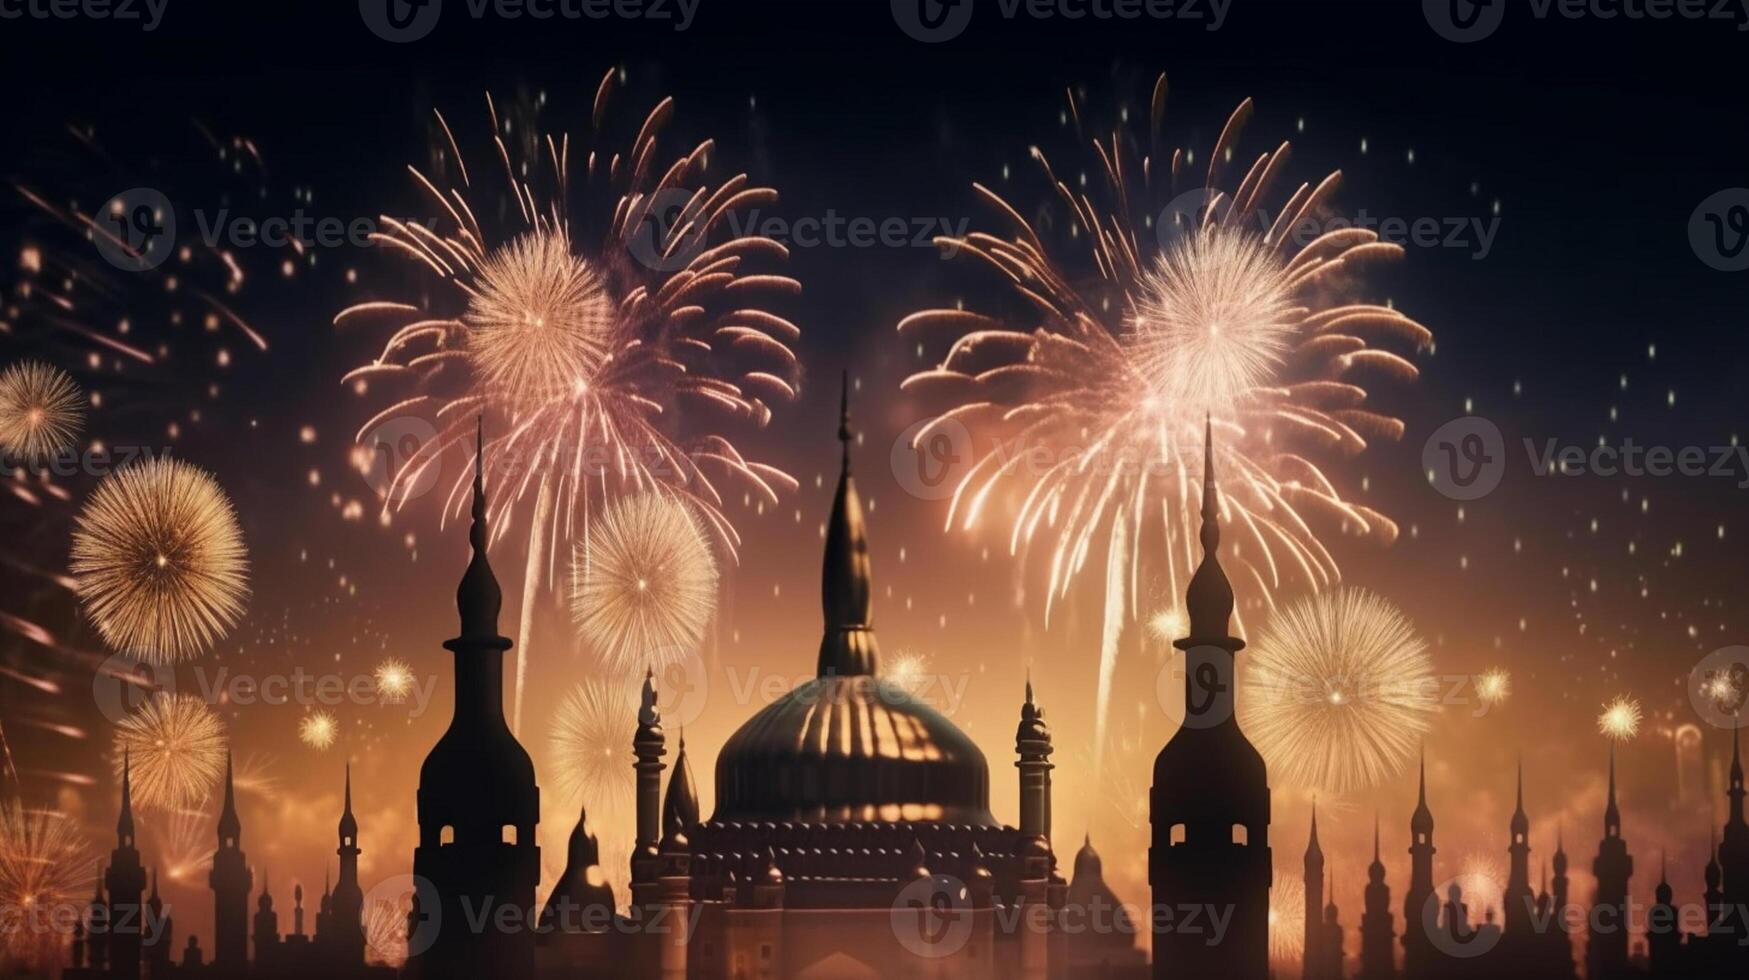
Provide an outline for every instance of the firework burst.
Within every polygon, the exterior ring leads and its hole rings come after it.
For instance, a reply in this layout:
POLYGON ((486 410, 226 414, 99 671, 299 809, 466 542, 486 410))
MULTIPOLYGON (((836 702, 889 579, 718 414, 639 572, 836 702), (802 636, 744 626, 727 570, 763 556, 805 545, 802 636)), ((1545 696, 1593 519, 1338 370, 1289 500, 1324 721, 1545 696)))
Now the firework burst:
POLYGON ((1269 895, 1268 930, 1271 963, 1281 966, 1300 963, 1305 951, 1304 938, 1304 921, 1306 893, 1303 878, 1277 870, 1269 895))
POLYGON ((1478 676, 1474 680, 1477 696, 1483 704, 1491 707, 1501 705, 1511 696, 1511 676, 1504 668, 1493 668, 1478 676))
MULTIPOLYGON (((1163 151, 1159 132, 1166 90, 1163 76, 1153 90, 1150 146, 1138 147, 1122 127, 1092 144, 1097 174, 1076 184, 1057 176, 1041 150, 1032 151, 1059 206, 1036 221, 982 184, 974 187, 1012 226, 1008 234, 976 233, 938 243, 993 270, 1017 313, 988 315, 957 308, 924 310, 903 318, 898 330, 921 345, 952 337, 938 365, 907 378, 903 389, 945 409, 914 436, 919 447, 946 435, 973 455, 949 502, 947 528, 970 530, 993 508, 1008 515, 1011 554, 1042 545, 1048 570, 1045 619, 1096 549, 1105 549, 1106 618, 1096 719, 1107 715, 1116 635, 1138 614, 1143 535, 1160 531, 1163 546, 1144 551, 1165 573, 1168 594, 1178 594, 1194 563, 1204 420, 1213 417, 1224 523, 1237 538, 1232 554, 1241 591, 1267 604, 1283 582, 1299 578, 1317 589, 1337 582, 1340 570, 1319 536, 1330 529, 1388 543, 1399 533, 1391 519, 1346 497, 1316 460, 1357 455, 1376 439, 1400 438, 1403 423, 1368 406, 1367 376, 1414 379, 1419 371, 1407 358, 1375 342, 1419 349, 1432 344, 1429 330, 1387 306, 1350 300, 1362 265, 1403 252, 1367 230, 1347 226, 1310 238, 1304 230, 1331 216, 1339 174, 1299 187, 1271 219, 1264 213, 1288 156, 1288 144, 1258 156, 1231 192, 1218 190, 1253 106, 1247 99, 1227 120, 1199 190, 1188 150, 1163 151), (1065 221, 1075 255, 1048 244, 1044 234, 1065 221)), ((1081 132, 1081 107, 1071 95, 1068 117, 1081 132)))
POLYGON ((126 466, 102 481, 79 516, 71 552, 71 567, 81 602, 106 642, 114 649, 160 665, 196 656, 231 629, 243 612, 248 592, 245 548, 232 506, 215 480, 204 471, 177 460, 162 458, 126 466))
POLYGON ((65 935, 60 918, 61 910, 85 899, 94 876, 94 855, 73 820, 59 813, 24 808, 17 801, 0 802, 0 903, 7 911, 7 923, 0 931, 0 958, 8 968, 49 973, 58 965, 65 935))
POLYGON ((1429 727, 1437 690, 1425 645, 1399 610, 1371 592, 1341 587, 1281 607, 1256 644, 1239 710, 1240 720, 1280 782, 1340 794, 1372 786, 1400 771, 1429 727))
POLYGON ((374 672, 374 678, 377 689, 383 699, 384 703, 397 704, 404 702, 413 689, 414 677, 410 666, 404 661, 397 658, 387 658, 377 665, 374 672))
POLYGON ((628 733, 636 730, 639 692, 635 684, 592 680, 574 687, 565 697, 551 723, 548 736, 560 799, 575 802, 580 798, 587 807, 595 826, 605 828, 617 827, 630 808, 634 784, 628 733))
POLYGON ((202 699, 193 694, 155 694, 117 724, 113 742, 113 765, 118 782, 125 762, 131 765, 131 786, 136 806, 177 810, 196 807, 208 798, 223 775, 228 741, 223 724, 202 699))
MULTIPOLYGON (((531 119, 501 117, 489 98, 494 155, 503 172, 510 227, 493 235, 476 216, 502 213, 497 199, 473 179, 448 123, 439 114, 443 162, 454 175, 413 173, 433 212, 430 220, 404 221, 385 216, 380 243, 416 262, 439 286, 433 308, 369 301, 340 312, 336 325, 385 320, 401 323, 375 360, 345 376, 356 391, 380 386, 396 393, 393 402, 360 429, 361 444, 386 422, 414 415, 430 418, 438 431, 391 475, 384 505, 399 507, 435 475, 445 450, 471 440, 475 415, 487 415, 494 435, 483 453, 490 477, 511 490, 494 498, 496 533, 511 527, 502 512, 532 498, 512 722, 519 727, 534 594, 549 577, 560 538, 589 540, 592 509, 620 493, 660 491, 686 499, 732 554, 739 540, 723 509, 725 480, 742 482, 770 504, 796 481, 775 468, 745 458, 726 434, 734 427, 766 425, 773 404, 794 399, 798 327, 765 308, 765 299, 800 292, 799 282, 752 268, 787 256, 787 248, 767 237, 737 234, 726 219, 734 209, 769 205, 777 196, 740 174, 714 185, 704 178, 714 144, 707 139, 664 168, 658 162, 658 141, 675 110, 671 98, 655 106, 624 154, 607 147, 601 124, 621 72, 609 71, 597 89, 589 143, 581 148, 583 183, 572 188, 572 141, 541 134, 531 119)), ((460 512, 466 478, 450 485, 445 515, 460 512)))
POLYGON ((581 544, 576 548, 572 602, 574 620, 581 634, 604 664, 617 673, 626 674, 675 662, 695 649, 715 610, 718 571, 703 531, 683 500, 658 493, 643 493, 617 501, 597 523, 587 554, 581 544))
POLYGON ((77 439, 84 420, 84 402, 79 388, 65 372, 43 362, 27 361, 10 366, 0 374, 0 448, 12 457, 25 461, 39 460, 69 449, 77 439))
POLYGON ((337 722, 331 714, 319 710, 308 713, 300 720, 298 730, 299 739, 306 745, 319 751, 324 751, 333 746, 337 738, 338 732, 337 722))
POLYGON ((1628 741, 1638 734, 1642 718, 1642 710, 1638 701, 1631 697, 1621 696, 1604 705, 1597 721, 1599 732, 1607 737, 1617 741, 1628 741))

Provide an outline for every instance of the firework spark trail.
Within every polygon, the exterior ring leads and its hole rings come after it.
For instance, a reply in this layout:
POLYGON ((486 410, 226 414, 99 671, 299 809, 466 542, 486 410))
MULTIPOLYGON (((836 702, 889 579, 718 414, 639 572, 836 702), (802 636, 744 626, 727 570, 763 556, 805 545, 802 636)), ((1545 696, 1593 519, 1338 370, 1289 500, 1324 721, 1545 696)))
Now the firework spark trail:
POLYGON ((77 439, 84 420, 84 398, 78 387, 65 372, 43 362, 27 361, 11 365, 0 373, 0 448, 16 459, 28 462, 44 459, 70 449, 77 439))
POLYGON ((580 546, 574 566, 573 612, 575 623, 602 663, 617 674, 628 676, 651 667, 659 668, 678 661, 695 650, 715 610, 718 571, 706 538, 684 500, 657 493, 644 493, 617 501, 599 520, 591 535, 592 556, 586 571, 580 546))
POLYGON ((157 665, 171 663, 200 654, 231 629, 243 613, 248 590, 246 552, 232 505, 211 475, 178 460, 160 458, 127 465, 102 481, 79 515, 71 552, 70 570, 78 581, 79 600, 109 646, 157 665))
POLYGON ((1239 709, 1240 720, 1279 782, 1342 794, 1376 785, 1396 774, 1412 756, 1437 707, 1435 683, 1425 645, 1404 616, 1385 600, 1365 590, 1342 588, 1304 598, 1279 609, 1255 645, 1239 709))
MULTIPOLYGON (((1402 254, 1369 230, 1346 227, 1303 242, 1305 221, 1327 216, 1340 174, 1295 189, 1273 222, 1257 222, 1288 157, 1288 144, 1258 156, 1231 193, 1216 188, 1252 108, 1248 99, 1232 114, 1213 152, 1204 188, 1162 209, 1160 201, 1182 189, 1190 154, 1141 152, 1123 129, 1092 143, 1100 181, 1083 190, 1058 177, 1041 151, 1031 151, 1068 218, 1094 276, 1081 276, 1006 199, 982 185, 973 186, 1013 227, 1008 237, 981 231, 937 243, 993 270, 1024 314, 995 316, 959 309, 928 309, 904 317, 898 329, 910 339, 953 338, 938 365, 907 378, 902 389, 948 408, 917 432, 913 444, 964 431, 976 456, 951 495, 945 526, 969 532, 992 507, 1011 507, 1010 552, 1017 556, 1048 534, 1046 621, 1087 561, 1101 530, 1129 515, 1114 546, 1126 553, 1132 578, 1141 574, 1141 556, 1162 563, 1171 595, 1194 566, 1202 425, 1212 415, 1222 488, 1222 521, 1239 538, 1231 559, 1243 573, 1240 588, 1272 608, 1274 592, 1292 579, 1320 589, 1338 581, 1339 568, 1318 535, 1327 526, 1388 543, 1398 535, 1394 521, 1344 496, 1313 457, 1357 455, 1375 439, 1399 439, 1403 423, 1367 406, 1366 373, 1408 381, 1419 374, 1412 362, 1374 341, 1424 350, 1433 338, 1426 328, 1387 306, 1342 300, 1361 264, 1402 254), (1141 550, 1141 537, 1158 523, 1163 547, 1141 550), (1041 468, 1033 448, 1053 451, 1041 468)), ((1159 147, 1166 89, 1163 76, 1153 92, 1151 147, 1159 147)), ((1125 616, 1136 618, 1139 593, 1132 582, 1125 616)))
MULTIPOLYGON (((714 147, 708 139, 662 169, 656 145, 675 108, 667 98, 647 116, 627 154, 589 145, 581 148, 584 180, 573 197, 570 137, 544 137, 531 125, 514 126, 488 97, 494 152, 514 207, 509 231, 490 235, 477 217, 497 210, 473 178, 447 121, 437 116, 461 185, 409 168, 436 221, 383 219, 386 230, 373 238, 450 288, 449 307, 434 309, 378 300, 353 305, 336 316, 337 327, 383 320, 400 323, 377 358, 343 379, 357 390, 381 384, 399 394, 360 429, 360 443, 385 421, 427 415, 438 432, 395 470, 384 507, 402 508, 421 482, 436 479, 445 451, 471 441, 475 416, 489 415, 491 439, 483 449, 489 478, 507 490, 493 496, 495 536, 512 527, 506 515, 534 491, 525 576, 525 606, 542 580, 552 578, 561 540, 586 539, 598 505, 622 493, 658 490, 685 498, 733 555, 739 538, 723 510, 722 480, 740 480, 770 504, 797 482, 773 467, 747 459, 723 432, 722 421, 763 427, 774 403, 794 400, 798 327, 765 308, 763 298, 799 294, 796 279, 754 271, 758 264, 788 258, 785 246, 765 236, 737 235, 726 219, 736 209, 771 204, 777 195, 739 174, 713 186, 703 177, 714 147)), ((518 644, 512 726, 519 729, 533 618, 525 615, 518 644)), ((596 139, 621 73, 609 70, 596 90, 591 141, 596 139)), ((467 480, 459 476, 450 484, 443 516, 459 513, 467 480)))
POLYGON ((222 722, 200 698, 191 694, 154 694, 115 726, 112 761, 118 783, 125 762, 131 764, 131 782, 135 805, 145 808, 179 809, 196 807, 209 797, 223 774, 228 741, 222 722))
POLYGON ((60 927, 62 911, 86 899, 95 874, 95 856, 74 821, 62 814, 26 808, 16 801, 0 802, 0 907, 7 909, 7 927, 0 931, 0 957, 10 969, 49 972, 58 965, 65 935, 60 927))

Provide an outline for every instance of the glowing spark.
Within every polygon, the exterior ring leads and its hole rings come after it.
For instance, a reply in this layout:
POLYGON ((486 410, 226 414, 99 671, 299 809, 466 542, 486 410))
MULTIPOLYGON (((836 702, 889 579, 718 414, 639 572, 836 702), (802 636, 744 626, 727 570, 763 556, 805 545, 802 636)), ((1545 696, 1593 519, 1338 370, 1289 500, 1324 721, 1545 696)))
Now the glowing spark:
POLYGON ((322 711, 315 711, 306 715, 300 720, 298 733, 300 739, 305 745, 318 750, 326 750, 335 743, 337 735, 337 724, 332 715, 322 711))
POLYGON ((616 502, 599 521, 585 549, 579 544, 574 561, 573 617, 582 635, 608 668, 623 674, 677 662, 695 650, 715 610, 718 571, 702 529, 683 500, 648 492, 616 502))
POLYGON ((231 505, 211 475, 178 460, 161 458, 128 465, 101 481, 79 516, 72 546, 70 567, 84 608, 109 646, 152 663, 169 663, 196 656, 229 631, 241 615, 248 595, 246 549, 231 505))
POLYGON ((1188 617, 1183 610, 1176 607, 1168 607, 1156 612, 1149 620, 1149 631, 1156 640, 1168 643, 1187 635, 1189 626, 1188 617))
POLYGON ((1638 734, 1642 717, 1642 710, 1638 700, 1623 695, 1606 704, 1598 718, 1598 729, 1601 734, 1618 741, 1627 741, 1638 734))
POLYGON ((118 723, 114 734, 112 762, 118 783, 125 760, 131 767, 131 785, 135 806, 176 810, 195 808, 209 798, 223 776, 227 739, 223 724, 202 699, 192 694, 156 693, 118 723))
POLYGON ((94 873, 94 855, 73 820, 59 813, 24 808, 18 801, 0 802, 0 907, 6 908, 9 920, 0 933, 0 958, 12 969, 49 975, 59 966, 65 934, 59 916, 87 900, 94 873))
POLYGON ((925 653, 902 649, 890 658, 885 658, 881 665, 881 672, 884 679, 906 690, 914 692, 927 680, 930 669, 929 658, 925 653))
POLYGON ((374 672, 375 683, 385 703, 398 704, 403 702, 414 686, 414 679, 411 669, 407 663, 395 658, 389 658, 379 663, 374 672))
POLYGON ((1243 697, 1239 701, 1239 719, 1281 783, 1341 794, 1375 785, 1400 771, 1429 727, 1437 690, 1425 644, 1399 610, 1366 590, 1342 588, 1300 600, 1279 610, 1256 644, 1243 697))
POLYGON ((69 376, 53 366, 38 361, 25 361, 10 366, 0 373, 0 449, 15 460, 30 461, 40 460, 68 450, 76 441, 84 420, 84 405, 79 389, 69 376))
POLYGON ((629 812, 634 785, 634 774, 628 734, 637 730, 638 690, 636 681, 608 682, 593 679, 573 688, 565 697, 551 723, 548 736, 560 798, 572 802, 581 797, 596 826, 612 826, 629 812))
POLYGON ((1490 706, 1496 706, 1505 702, 1511 695, 1511 680, 1509 672, 1502 668, 1493 668, 1475 678, 1476 694, 1483 704, 1490 706))

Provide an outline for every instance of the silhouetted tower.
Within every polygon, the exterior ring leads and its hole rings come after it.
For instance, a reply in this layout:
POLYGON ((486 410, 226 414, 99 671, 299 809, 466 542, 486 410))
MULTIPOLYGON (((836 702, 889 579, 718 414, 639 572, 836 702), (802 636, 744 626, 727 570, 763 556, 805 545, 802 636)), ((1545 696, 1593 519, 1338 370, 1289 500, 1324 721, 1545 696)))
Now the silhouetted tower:
MULTIPOLYGON (((1718 858, 1723 874, 1724 903, 1727 908, 1741 910, 1749 907, 1749 824, 1745 820, 1745 774, 1740 752, 1740 724, 1732 730, 1733 748, 1728 790, 1728 816, 1718 848, 1718 858)), ((1739 930, 1749 927, 1749 921, 1733 923, 1739 930)), ((1737 915, 1744 916, 1744 912, 1738 910, 1737 915)))
POLYGON ((1427 803, 1425 768, 1425 753, 1423 749, 1420 767, 1418 804, 1411 818, 1411 879, 1404 898, 1404 974, 1406 978, 1421 978, 1430 976, 1440 955, 1432 943, 1432 930, 1438 926, 1438 902, 1433 874, 1433 860, 1436 850, 1433 842, 1434 820, 1427 803))
POLYGON ((1019 832, 1030 837, 1043 837, 1048 841, 1051 835, 1051 772, 1055 766, 1049 761, 1053 750, 1051 734, 1042 709, 1035 705, 1032 682, 1029 675, 1025 689, 1025 699, 1016 733, 1017 767, 1019 771, 1019 832))
POLYGON ((248 910, 253 877, 240 846, 240 824, 235 805, 233 771, 230 756, 227 752, 224 800, 217 827, 218 847, 213 857, 209 883, 214 896, 214 931, 212 965, 219 974, 240 976, 246 971, 248 956, 248 910))
POLYGON ((1533 917, 1535 899, 1529 881, 1528 861, 1531 848, 1528 843, 1529 821, 1524 808, 1523 787, 1523 766, 1520 758, 1517 777, 1517 803, 1510 821, 1509 866, 1508 879, 1502 895, 1504 906, 1504 935, 1513 941, 1516 948, 1536 934, 1533 917))
POLYGON ((1320 965, 1319 976, 1325 980, 1343 980, 1345 959, 1343 930, 1339 918, 1339 909, 1334 899, 1333 869, 1328 877, 1326 890, 1330 897, 1323 911, 1323 921, 1317 954, 1320 965))
POLYGON ((338 824, 338 875, 331 899, 329 934, 324 939, 335 962, 345 967, 359 966, 364 962, 363 893, 358 876, 358 859, 361 852, 358 841, 358 825, 352 809, 350 766, 346 765, 343 813, 338 824))
POLYGON ((1303 859, 1303 877, 1304 887, 1302 975, 1305 980, 1323 980, 1326 961, 1321 951, 1324 932, 1323 923, 1323 904, 1325 859, 1318 840, 1316 808, 1314 803, 1311 818, 1308 844, 1303 859))
POLYGON ((1709 859, 1704 871, 1704 878, 1706 886, 1705 900, 1709 930, 1719 925, 1728 911, 1723 886, 1722 867, 1718 858, 1718 845, 1716 834, 1709 832, 1709 859))
POLYGON ((417 798, 419 842, 414 855, 414 875, 429 883, 436 909, 434 939, 414 960, 415 968, 424 978, 529 977, 533 972, 534 928, 471 927, 484 907, 518 909, 525 918, 534 910, 540 860, 536 831, 539 818, 539 794, 532 762, 508 726, 503 711, 503 657, 512 644, 497 631, 503 596, 488 561, 487 503, 484 485, 482 433, 476 458, 470 535, 472 558, 456 592, 461 634, 443 645, 454 654, 455 710, 450 726, 423 762, 417 798))
POLYGON ((1390 903, 1390 890, 1386 880, 1386 869, 1382 862, 1378 818, 1375 813, 1375 832, 1373 860, 1368 868, 1368 882, 1364 896, 1364 908, 1361 924, 1361 957, 1360 980, 1390 980, 1395 976, 1394 951, 1395 938, 1390 903))
POLYGON ((86 923, 86 947, 91 970, 97 974, 107 974, 109 967, 109 944, 111 937, 111 920, 108 904, 104 892, 106 869, 100 866, 95 881, 94 894, 87 908, 86 923))
POLYGON ((1569 859, 1564 849, 1564 826, 1558 824, 1557 837, 1557 846, 1552 862, 1554 873, 1552 893, 1552 901, 1554 912, 1553 931, 1559 935, 1560 957, 1561 976, 1569 977, 1574 976, 1572 942, 1569 932, 1570 926, 1567 911, 1570 907, 1570 880, 1568 876, 1569 859))
POLYGON ((631 859, 630 893, 634 915, 638 910, 653 907, 657 900, 657 880, 660 868, 661 816, 661 776, 664 768, 665 736, 658 711, 653 672, 647 670, 641 696, 637 728, 633 742, 636 776, 636 833, 631 859))
POLYGON ((611 926, 616 905, 612 888, 603 880, 592 880, 592 871, 599 875, 600 848, 596 837, 589 827, 586 807, 582 807, 568 842, 567 865, 543 909, 540 922, 543 932, 554 931, 570 933, 606 931, 611 926))
POLYGON ((1682 933, 1679 913, 1673 903, 1673 890, 1668 881, 1668 861, 1666 852, 1662 864, 1660 881, 1655 890, 1655 901, 1647 916, 1647 942, 1652 976, 1672 977, 1677 975, 1682 952, 1682 933))
POLYGON ((255 949, 254 969, 257 973, 271 972, 275 965, 280 944, 278 921, 266 876, 264 872, 263 886, 257 901, 257 909, 253 922, 255 949))
POLYGON ((142 901, 147 881, 136 845, 135 824, 131 806, 131 759, 124 751, 124 770, 117 828, 117 845, 111 854, 109 866, 103 877, 108 896, 109 921, 111 926, 109 941, 110 976, 119 980, 140 980, 144 923, 142 901))
POLYGON ((1151 841, 1148 870, 1154 910, 1194 906, 1233 910, 1229 931, 1221 940, 1173 928, 1164 915, 1153 916, 1153 976, 1158 980, 1220 976, 1232 980, 1263 980, 1268 974, 1268 901, 1272 870, 1269 842, 1270 798, 1265 762, 1239 728, 1235 712, 1235 658, 1244 641, 1229 635, 1235 596, 1219 561, 1219 500, 1213 465, 1212 429, 1205 425, 1205 458, 1201 538, 1203 559, 1186 592, 1191 635, 1174 643, 1185 656, 1185 713, 1180 728, 1155 759, 1150 801, 1151 841))
POLYGON ((301 937, 305 935, 304 929, 305 925, 304 920, 303 893, 301 883, 294 885, 294 909, 293 916, 294 928, 293 935, 301 937))
POLYGON ((1629 972, 1629 883, 1633 870, 1633 863, 1621 834, 1621 817, 1616 794, 1615 755, 1613 744, 1610 751, 1608 792, 1604 823, 1604 833, 1594 865, 1597 886, 1595 898, 1588 918, 1588 938, 1586 958, 1588 980, 1612 980, 1629 972))
POLYGON ((173 923, 159 894, 157 873, 155 867, 151 874, 150 894, 147 900, 147 928, 143 949, 143 959, 146 969, 146 974, 156 980, 168 980, 173 944, 173 923))

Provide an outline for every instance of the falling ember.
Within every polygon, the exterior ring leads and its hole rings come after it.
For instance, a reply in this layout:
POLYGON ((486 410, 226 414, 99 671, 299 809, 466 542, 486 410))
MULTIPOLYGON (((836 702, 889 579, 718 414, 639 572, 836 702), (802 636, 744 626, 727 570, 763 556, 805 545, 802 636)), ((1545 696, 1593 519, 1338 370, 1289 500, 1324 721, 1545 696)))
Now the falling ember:
POLYGON ((1437 690, 1425 644, 1399 610, 1372 592, 1341 588, 1302 599, 1279 610, 1257 640, 1239 706, 1240 722, 1270 765, 1271 775, 1282 783, 1341 794, 1375 785, 1400 771, 1430 726, 1437 690))
POLYGON ((1502 668, 1493 668, 1476 677, 1474 682, 1478 698, 1484 705, 1497 706, 1505 702, 1511 695, 1511 680, 1509 672, 1502 668))
POLYGON ((84 404, 78 387, 66 373, 50 365, 36 361, 25 361, 10 366, 0 373, 0 449, 15 460, 26 462, 41 460, 70 449, 77 439, 84 420, 84 404))
POLYGON ((1629 741, 1638 734, 1642 717, 1642 710, 1638 700, 1623 695, 1606 704, 1598 718, 1598 729, 1601 734, 1618 741, 1629 741))
POLYGON ((322 711, 315 711, 306 715, 300 720, 298 733, 300 739, 305 745, 318 750, 326 750, 335 743, 337 735, 337 724, 332 715, 322 711))
MULTIPOLYGON (((594 143, 602 134, 593 131, 574 150, 569 137, 541 137, 531 119, 503 118, 488 97, 494 146, 513 208, 501 227, 482 227, 480 218, 504 212, 472 179, 449 124, 437 116, 454 175, 413 173, 433 214, 407 222, 387 216, 375 241, 430 273, 431 307, 377 301, 352 306, 335 317, 337 326, 386 321, 398 325, 376 359, 347 374, 344 384, 389 391, 394 400, 360 429, 360 444, 376 439, 385 423, 413 415, 431 419, 439 431, 385 478, 385 507, 399 508, 437 477, 445 451, 472 443, 476 416, 487 416, 488 443, 483 449, 488 482, 515 489, 494 497, 496 527, 510 527, 503 513, 526 499, 531 509, 512 705, 512 727, 520 726, 535 601, 553 568, 552 551, 571 540, 587 554, 600 507, 624 494, 660 492, 684 500, 732 554, 740 539, 722 508, 727 481, 739 482, 772 506, 797 483, 774 467, 746 459, 726 434, 734 427, 764 427, 776 405, 796 396, 798 327, 766 308, 771 299, 800 293, 798 281, 757 268, 787 258, 786 247, 769 237, 740 234, 727 219, 733 210, 775 203, 776 194, 738 174, 714 185, 705 179, 714 143, 705 141, 665 167, 656 146, 674 112, 671 99, 652 110, 629 152, 594 143), (513 123, 524 137, 505 145, 513 123)), ((622 75, 609 70, 595 94, 598 124, 622 75)), ((446 514, 460 511, 466 479, 449 485, 446 514)))
POLYGON ((389 658, 378 664, 374 672, 375 683, 384 703, 397 704, 404 702, 413 689, 414 679, 411 669, 407 663, 399 659, 389 658))
POLYGON ((80 513, 72 543, 70 567, 82 605, 104 639, 113 649, 161 665, 200 655, 231 629, 243 612, 248 592, 246 551, 232 506, 214 479, 204 471, 175 459, 159 458, 125 466, 101 482, 80 513))
POLYGON ((600 519, 585 548, 579 544, 573 560, 572 616, 583 638, 608 668, 622 675, 678 662, 695 651, 715 610, 718 570, 703 531, 683 500, 656 493, 644 493, 618 501, 600 519))
POLYGON ((9 969, 48 975, 59 966, 65 932, 44 925, 57 922, 62 912, 88 899, 95 872, 95 856, 74 820, 60 813, 25 808, 17 801, 0 802, 0 907, 6 910, 7 920, 0 932, 0 957, 9 969))
POLYGON ((125 763, 129 768, 134 803, 140 807, 179 810, 196 808, 210 797, 223 775, 228 742, 223 723, 201 698, 192 694, 156 693, 116 725, 112 749, 112 762, 118 783, 125 763))

